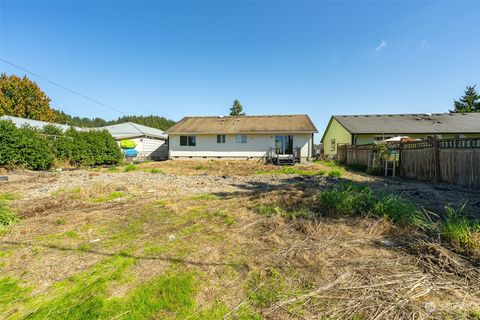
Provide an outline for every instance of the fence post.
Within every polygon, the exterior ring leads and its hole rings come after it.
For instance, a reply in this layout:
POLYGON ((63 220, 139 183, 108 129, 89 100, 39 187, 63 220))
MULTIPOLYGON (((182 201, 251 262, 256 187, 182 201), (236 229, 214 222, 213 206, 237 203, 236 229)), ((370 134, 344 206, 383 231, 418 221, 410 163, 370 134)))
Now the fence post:
POLYGON ((436 138, 434 138, 432 142, 433 142, 433 150, 434 164, 435 180, 436 182, 440 182, 441 180, 440 161, 439 156, 438 139, 436 138))
POLYGON ((400 177, 403 176, 402 162, 403 152, 403 147, 404 143, 401 141, 400 140, 399 147, 399 152, 398 169, 398 174, 400 177))

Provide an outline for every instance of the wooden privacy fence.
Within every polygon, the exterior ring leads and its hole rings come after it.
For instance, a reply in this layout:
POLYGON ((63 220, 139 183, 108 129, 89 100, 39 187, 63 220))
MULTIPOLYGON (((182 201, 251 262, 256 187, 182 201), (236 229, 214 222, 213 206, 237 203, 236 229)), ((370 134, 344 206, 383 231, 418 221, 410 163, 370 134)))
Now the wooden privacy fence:
POLYGON ((468 188, 480 189, 480 139, 452 139, 446 140, 430 139, 427 140, 389 144, 383 149, 375 145, 354 146, 350 145, 339 145, 337 155, 339 161, 346 164, 368 168, 376 167, 386 175, 390 175, 419 180, 443 182, 468 188))

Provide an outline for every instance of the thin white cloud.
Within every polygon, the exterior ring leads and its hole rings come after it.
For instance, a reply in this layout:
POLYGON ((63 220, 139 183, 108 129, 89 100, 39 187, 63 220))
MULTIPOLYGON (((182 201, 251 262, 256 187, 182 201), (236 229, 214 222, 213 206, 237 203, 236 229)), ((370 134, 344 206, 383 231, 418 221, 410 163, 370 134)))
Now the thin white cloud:
POLYGON ((424 38, 421 43, 420 46, 421 49, 423 49, 427 47, 428 45, 427 39, 425 38, 424 38))
POLYGON ((377 54, 383 49, 386 47, 387 47, 387 41, 383 40, 374 50, 374 53, 377 54))

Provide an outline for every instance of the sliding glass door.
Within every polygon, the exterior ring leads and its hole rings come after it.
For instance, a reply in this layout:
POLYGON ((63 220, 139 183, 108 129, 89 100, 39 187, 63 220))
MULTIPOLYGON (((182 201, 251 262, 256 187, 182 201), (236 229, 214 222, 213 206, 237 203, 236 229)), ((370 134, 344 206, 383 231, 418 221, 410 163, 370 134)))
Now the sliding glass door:
POLYGON ((276 153, 279 154, 285 154, 289 155, 293 154, 293 136, 289 135, 284 135, 286 136, 275 136, 275 145, 276 153))

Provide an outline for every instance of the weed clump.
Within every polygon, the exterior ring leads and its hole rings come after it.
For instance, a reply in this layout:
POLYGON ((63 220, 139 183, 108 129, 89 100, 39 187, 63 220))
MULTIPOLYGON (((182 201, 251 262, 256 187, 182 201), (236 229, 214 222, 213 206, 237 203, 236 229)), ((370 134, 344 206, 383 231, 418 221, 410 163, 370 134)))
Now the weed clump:
POLYGON ((384 195, 377 195, 368 187, 350 183, 348 184, 341 184, 323 191, 318 195, 317 208, 327 212, 327 214, 332 215, 371 216, 386 218, 394 224, 403 227, 412 227, 416 229, 425 231, 431 234, 440 235, 443 240, 454 248, 458 253, 473 255, 478 254, 480 247, 480 220, 471 221, 465 214, 465 205, 457 210, 446 206, 445 219, 436 223, 432 222, 425 214, 404 198, 392 194, 384 195))
POLYGON ((164 171, 158 168, 152 168, 148 170, 146 170, 146 172, 156 174, 163 174, 164 172, 164 171))
POLYGON ((318 200, 319 207, 326 210, 328 214, 333 215, 371 216, 382 217, 386 218, 395 224, 406 227, 407 226, 416 227, 420 229, 427 229, 429 225, 425 215, 406 200, 400 197, 394 195, 378 196, 368 187, 355 184, 342 184, 329 189, 325 190, 320 193, 318 200))
POLYGON ((268 205, 260 205, 256 207, 255 206, 255 211, 261 215, 267 216, 271 216, 277 214, 282 214, 283 212, 283 210, 278 206, 274 205, 270 205, 266 204, 268 205))
POLYGON ((328 176, 331 177, 338 178, 342 176, 342 174, 343 174, 341 169, 336 168, 329 171, 328 176))
POLYGON ((124 170, 124 172, 129 172, 138 170, 138 166, 135 164, 131 163, 127 165, 123 168, 124 170))
POLYGON ((446 207, 446 211, 445 220, 440 225, 440 232, 443 239, 461 253, 473 253, 479 250, 480 244, 479 240, 480 238, 480 221, 471 221, 467 219, 465 213, 465 205, 460 208, 461 209, 456 210, 450 207, 446 207))
POLYGON ((218 196, 211 194, 210 194, 206 193, 208 194, 204 194, 197 196, 195 196, 191 199, 196 200, 203 200, 207 201, 218 200, 218 196))
POLYGON ((8 226, 20 220, 19 219, 19 218, 15 211, 8 205, 8 201, 13 200, 17 197, 13 194, 5 193, 4 194, 0 194, 0 228, 8 226))
POLYGON ((116 192, 112 192, 106 196, 102 196, 93 198, 91 201, 91 202, 96 203, 100 203, 109 202, 126 196, 126 193, 125 193, 121 191, 114 191, 116 192))

